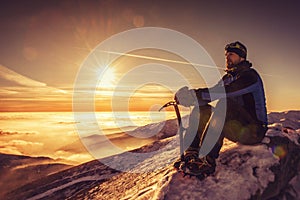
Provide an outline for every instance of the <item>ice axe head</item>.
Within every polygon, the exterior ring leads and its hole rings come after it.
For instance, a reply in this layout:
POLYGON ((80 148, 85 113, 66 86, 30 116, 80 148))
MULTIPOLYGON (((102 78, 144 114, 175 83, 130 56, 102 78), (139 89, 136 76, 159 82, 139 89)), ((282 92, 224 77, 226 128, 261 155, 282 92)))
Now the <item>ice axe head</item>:
POLYGON ((172 100, 174 101, 170 101, 163 105, 159 110, 160 111, 165 108, 169 106, 172 106, 177 105, 176 101, 172 100))

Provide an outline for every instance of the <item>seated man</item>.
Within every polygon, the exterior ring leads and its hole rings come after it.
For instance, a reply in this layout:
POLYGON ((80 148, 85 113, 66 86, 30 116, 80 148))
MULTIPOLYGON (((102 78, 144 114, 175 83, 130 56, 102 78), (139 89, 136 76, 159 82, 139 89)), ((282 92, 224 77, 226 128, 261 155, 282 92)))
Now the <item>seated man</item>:
POLYGON ((189 119, 189 126, 186 131, 184 142, 189 145, 185 149, 183 158, 174 163, 174 167, 182 170, 188 174, 193 175, 205 174, 207 175, 215 172, 215 159, 219 157, 219 152, 223 144, 224 136, 232 141, 250 145, 260 143, 264 137, 267 129, 267 116, 264 90, 262 81, 258 73, 252 68, 252 64, 246 59, 247 53, 246 47, 241 43, 237 41, 229 44, 225 46, 226 69, 226 73, 219 82, 218 84, 211 88, 189 89, 186 87, 181 88, 175 95, 175 99, 177 103, 187 107, 194 106, 189 119), (213 133, 218 135, 215 143, 209 153, 203 158, 199 159, 199 149, 205 139, 208 128, 212 118, 214 118, 214 122, 210 127, 214 128, 214 124, 218 124, 219 117, 213 115, 219 115, 212 112, 212 106, 207 104, 219 98, 219 101, 213 110, 217 110, 218 106, 226 105, 225 119, 221 123, 225 123, 220 133, 213 133), (213 96, 210 92, 217 94, 213 96), (192 128, 196 124, 197 128, 192 128))

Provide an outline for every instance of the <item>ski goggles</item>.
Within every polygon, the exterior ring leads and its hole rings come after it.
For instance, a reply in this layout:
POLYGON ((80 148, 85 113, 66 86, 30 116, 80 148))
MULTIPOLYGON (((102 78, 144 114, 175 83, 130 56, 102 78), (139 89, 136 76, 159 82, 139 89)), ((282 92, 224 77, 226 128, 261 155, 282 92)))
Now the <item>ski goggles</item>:
POLYGON ((247 53, 246 49, 239 44, 235 42, 236 43, 231 43, 226 45, 225 48, 226 52, 228 49, 239 49, 243 51, 245 53, 247 53))

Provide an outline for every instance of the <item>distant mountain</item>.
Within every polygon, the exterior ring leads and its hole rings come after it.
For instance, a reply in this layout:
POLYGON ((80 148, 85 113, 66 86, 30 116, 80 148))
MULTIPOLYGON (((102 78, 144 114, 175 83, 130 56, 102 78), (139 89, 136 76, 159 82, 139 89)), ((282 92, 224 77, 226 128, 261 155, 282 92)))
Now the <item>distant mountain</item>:
MULTIPOLYGON (((86 136, 56 150, 56 151, 60 151, 71 152, 75 154, 85 152, 86 150, 83 145, 90 147, 88 150, 93 152, 93 156, 96 156, 97 158, 101 158, 109 156, 116 154, 114 150, 110 148, 112 144, 122 149, 127 151, 135 149, 161 139, 169 137, 176 135, 177 131, 177 120, 167 120, 164 122, 154 123, 139 127, 132 131, 126 131, 126 133, 117 133, 106 135, 99 135, 97 134, 86 136)), ((187 123, 187 116, 183 117, 183 122, 187 123)))
POLYGON ((75 196, 81 195, 84 191, 88 190, 106 181, 116 174, 118 174, 121 172, 111 169, 95 160, 54 174, 52 174, 42 179, 36 180, 31 183, 21 187, 15 190, 8 194, 5 198, 10 199, 49 199, 65 199, 70 197, 75 196))
POLYGON ((40 179, 49 175, 71 167, 70 165, 61 164, 54 160, 50 158, 46 157, 33 157, 17 155, 4 154, 0 154, 0 189, 1 187, 0 193, 0 197, 5 195, 4 194, 21 186, 30 183, 35 180, 40 179))
MULTIPOLYGON (((96 160, 50 175, 18 188, 4 197, 8 199, 107 199, 168 199, 226 199, 230 200, 255 199, 300 199, 300 131, 299 127, 300 119, 300 110, 281 113, 269 113, 269 119, 270 123, 268 132, 262 144, 253 146, 241 145, 226 140, 217 163, 216 173, 201 181, 194 177, 190 178, 184 177, 172 168, 171 164, 179 156, 178 141, 177 136, 166 137, 162 136, 154 142, 132 151, 133 156, 125 153, 108 157, 100 160, 96 160)), ((165 125, 168 130, 175 124, 176 120, 165 125)), ((148 126, 136 130, 150 130, 148 126)), ((171 135, 175 134, 177 128, 173 128, 175 132, 171 135)))

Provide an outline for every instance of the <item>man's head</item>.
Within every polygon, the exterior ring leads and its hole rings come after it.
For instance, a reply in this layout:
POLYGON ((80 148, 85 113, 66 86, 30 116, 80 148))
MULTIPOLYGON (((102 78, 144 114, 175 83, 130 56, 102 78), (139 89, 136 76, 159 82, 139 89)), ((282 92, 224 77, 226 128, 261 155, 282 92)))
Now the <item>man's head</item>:
POLYGON ((247 48, 243 44, 238 41, 231 43, 226 45, 225 47, 225 51, 226 67, 229 69, 236 65, 244 60, 246 60, 247 54, 247 48))

